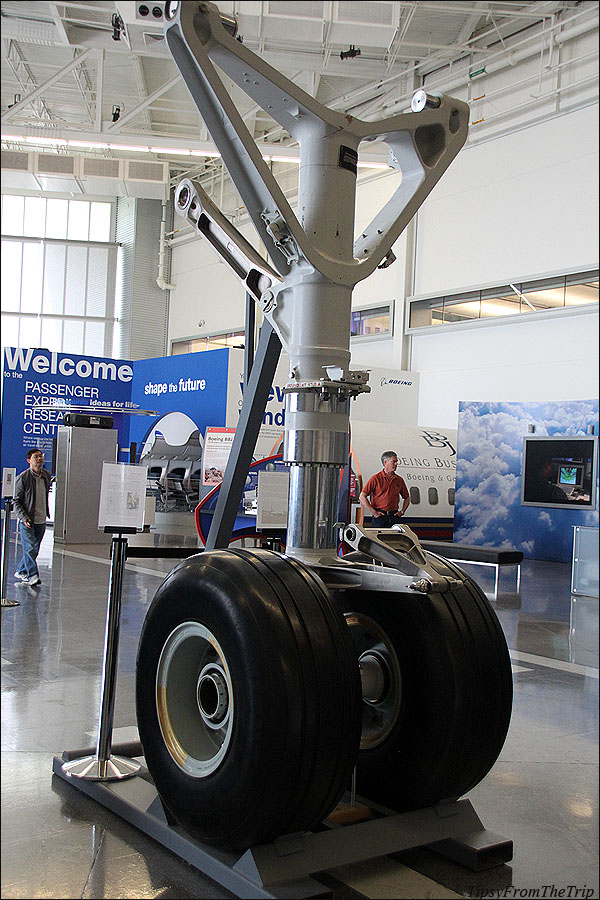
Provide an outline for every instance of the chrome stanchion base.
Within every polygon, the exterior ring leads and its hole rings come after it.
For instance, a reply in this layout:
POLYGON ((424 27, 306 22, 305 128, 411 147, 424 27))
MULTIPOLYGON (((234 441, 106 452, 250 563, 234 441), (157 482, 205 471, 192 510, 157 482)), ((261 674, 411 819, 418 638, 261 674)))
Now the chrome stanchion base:
POLYGON ((63 764, 62 769, 66 776, 75 778, 105 782, 122 780, 137 775, 141 768, 141 764, 131 759, 110 754, 107 760, 100 760, 96 755, 70 761, 63 764))
POLYGON ((2 599, 1 597, 1 607, 13 607, 18 606, 20 605, 19 601, 3 597, 2 599))

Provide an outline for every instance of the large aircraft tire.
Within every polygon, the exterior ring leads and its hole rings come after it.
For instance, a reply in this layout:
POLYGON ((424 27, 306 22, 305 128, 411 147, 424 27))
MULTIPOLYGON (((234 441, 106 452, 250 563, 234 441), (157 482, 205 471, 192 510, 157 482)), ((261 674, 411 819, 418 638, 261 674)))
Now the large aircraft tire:
POLYGON ((349 630, 322 583, 304 566, 270 551, 218 550, 187 558, 167 576, 151 604, 141 634, 137 662, 136 699, 138 726, 147 766, 168 813, 196 839, 222 848, 241 849, 272 840, 282 834, 308 830, 328 815, 350 783, 360 740, 361 695, 359 674, 349 630))
POLYGON ((486 776, 500 753, 508 731, 512 704, 512 673, 507 645, 499 621, 482 591, 463 571, 443 560, 439 565, 463 583, 450 593, 380 593, 354 590, 339 593, 337 600, 346 617, 361 666, 363 682, 363 729, 357 769, 357 793, 398 811, 408 811, 462 796, 486 776))

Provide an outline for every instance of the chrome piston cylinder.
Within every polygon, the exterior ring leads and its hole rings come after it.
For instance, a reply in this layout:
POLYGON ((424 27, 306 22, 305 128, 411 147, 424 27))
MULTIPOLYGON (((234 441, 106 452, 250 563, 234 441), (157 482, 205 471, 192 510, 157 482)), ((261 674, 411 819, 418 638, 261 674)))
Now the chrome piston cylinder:
POLYGON ((286 554, 307 559, 315 552, 320 555, 325 551, 335 551, 337 540, 334 525, 337 519, 340 471, 347 461, 348 445, 349 401, 348 392, 336 386, 327 387, 326 383, 318 387, 293 387, 286 396, 286 429, 284 443, 284 461, 290 465, 290 480, 286 554))

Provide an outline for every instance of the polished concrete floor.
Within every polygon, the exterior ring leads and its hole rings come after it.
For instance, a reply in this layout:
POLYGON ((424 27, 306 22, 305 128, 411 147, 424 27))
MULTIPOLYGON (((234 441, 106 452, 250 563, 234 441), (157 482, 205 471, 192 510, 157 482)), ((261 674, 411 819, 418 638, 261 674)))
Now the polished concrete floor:
MULTIPOLYGON (((2 608, 2 851, 1 888, 2 898, 216 898, 234 895, 52 772, 53 758, 66 750, 94 746, 97 729, 109 570, 109 547, 53 545, 52 529, 48 529, 40 554, 41 588, 13 585, 15 543, 11 542, 6 597, 18 600, 20 606, 2 608)), ((336 898, 424 897, 598 897, 598 598, 570 596, 570 565, 525 561, 519 595, 515 595, 511 573, 502 571, 499 597, 495 605, 512 653, 515 692, 512 725, 502 753, 489 775, 468 796, 486 828, 514 841, 514 860, 476 874, 424 848, 330 869, 320 879, 324 885, 321 895, 336 898)), ((134 685, 137 641, 148 604, 172 561, 129 559, 124 579, 114 730, 115 742, 135 740, 134 685)), ((131 542, 191 547, 194 538, 163 534, 134 537, 131 542)), ((491 574, 485 568, 464 566, 487 592, 492 590, 491 574)))

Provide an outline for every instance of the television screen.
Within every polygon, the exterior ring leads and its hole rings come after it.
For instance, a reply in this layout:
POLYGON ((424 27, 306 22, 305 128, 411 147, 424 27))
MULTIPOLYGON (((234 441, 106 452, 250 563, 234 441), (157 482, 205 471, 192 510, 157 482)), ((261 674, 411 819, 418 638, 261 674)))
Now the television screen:
POLYGON ((524 437, 522 469, 521 505, 563 508, 595 508, 596 494, 597 448, 598 438, 594 436, 566 436, 544 437, 524 437))

